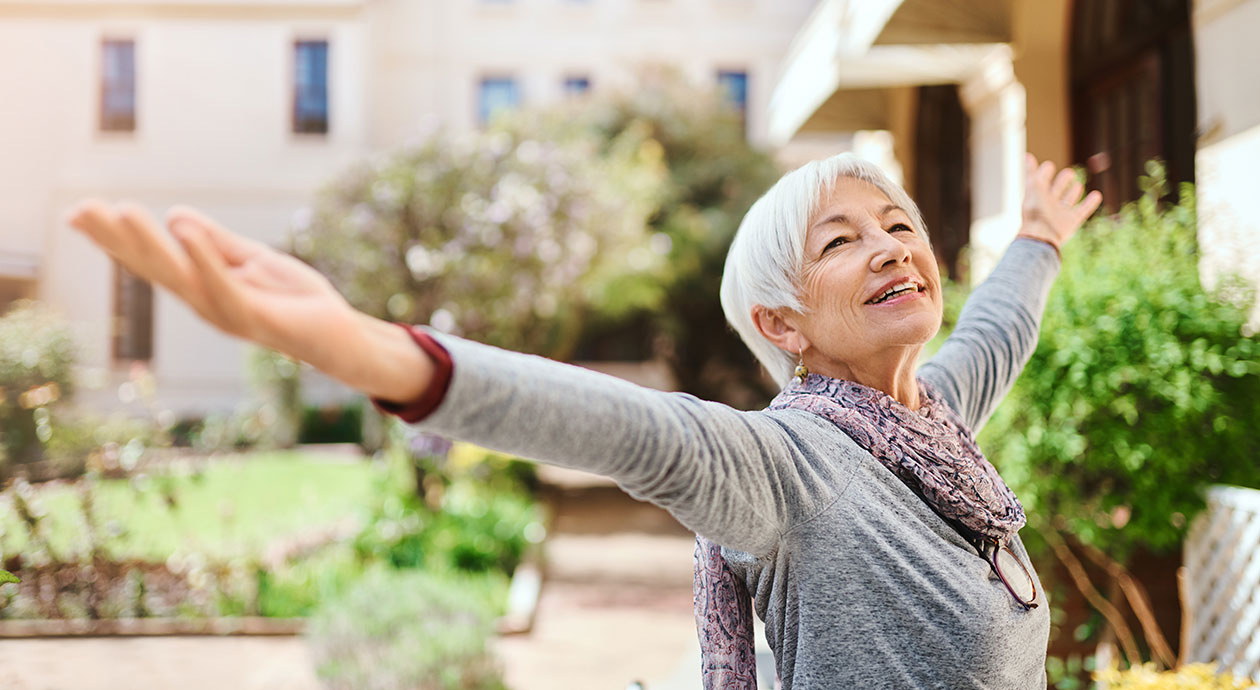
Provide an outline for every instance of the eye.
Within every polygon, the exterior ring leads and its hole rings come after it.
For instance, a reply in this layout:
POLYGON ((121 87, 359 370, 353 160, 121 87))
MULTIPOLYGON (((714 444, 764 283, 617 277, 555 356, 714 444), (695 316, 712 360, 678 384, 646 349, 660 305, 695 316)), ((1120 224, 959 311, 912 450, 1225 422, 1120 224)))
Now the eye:
POLYGON ((847 243, 851 240, 843 236, 839 236, 830 241, 823 249, 823 253, 847 243))
POLYGON ((903 223, 898 223, 892 226, 888 229, 888 233, 900 231, 914 232, 912 228, 907 225, 903 223))

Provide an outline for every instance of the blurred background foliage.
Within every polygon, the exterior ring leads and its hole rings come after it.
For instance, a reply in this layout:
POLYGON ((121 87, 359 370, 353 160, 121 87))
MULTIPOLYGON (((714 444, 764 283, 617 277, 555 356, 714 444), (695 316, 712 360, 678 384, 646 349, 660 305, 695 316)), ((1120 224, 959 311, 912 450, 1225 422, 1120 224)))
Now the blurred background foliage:
POLYGON ((565 360, 644 360, 659 357, 668 363, 680 390, 747 408, 762 406, 775 392, 750 354, 726 324, 717 295, 726 251, 745 211, 780 175, 771 157, 747 144, 742 118, 714 93, 698 92, 676 77, 663 75, 632 92, 570 104, 556 110, 512 113, 498 119, 485 133, 449 136, 440 132, 346 174, 325 188, 309 215, 301 215, 293 234, 294 253, 329 275, 355 306, 382 318, 424 324, 490 344, 565 360))
POLYGON ((761 409, 778 390, 727 323, 719 302, 719 287, 728 247, 746 211, 783 173, 768 154, 749 145, 742 116, 714 93, 698 92, 679 78, 665 74, 639 89, 587 105, 583 115, 593 128, 609 141, 642 126, 661 147, 669 178, 658 206, 649 219, 651 229, 668 239, 668 261, 659 281, 664 297, 654 310, 645 308, 631 314, 597 314, 587 326, 581 354, 587 359, 631 359, 661 356, 669 365, 679 390, 746 409, 761 409))
POLYGON ((1024 503, 1031 520, 1061 530, 1123 562, 1139 546, 1160 553, 1180 547, 1191 519, 1204 507, 1206 486, 1221 483, 1260 488, 1260 436, 1260 340, 1244 331, 1252 295, 1228 280, 1217 290, 1206 290, 1199 278, 1193 188, 1184 186, 1178 203, 1161 202, 1168 195, 1161 166, 1152 163, 1142 181, 1145 195, 1116 214, 1093 219, 1063 251, 1063 269, 1050 295, 1037 348, 1016 385, 980 435, 981 444, 1024 503))
POLYGON ((77 351, 68 325, 46 308, 35 302, 20 301, 0 318, 0 482, 12 475, 13 465, 36 462, 43 459, 45 446, 51 438, 51 406, 73 392, 72 368, 76 360, 77 351))
POLYGON ((329 690, 350 690, 404 688, 412 690, 499 690, 503 689, 502 671, 489 646, 497 610, 487 604, 486 583, 473 582, 442 573, 374 568, 336 599, 312 617, 306 632, 320 679, 329 690))
POLYGON ((368 162, 338 178, 321 192, 308 218, 299 218, 292 240, 295 253, 327 275, 356 307, 381 318, 411 323, 430 323, 440 330, 510 349, 567 360, 574 350, 584 316, 591 312, 619 313, 660 303, 657 280, 665 254, 654 250, 646 220, 657 204, 664 180, 660 145, 640 127, 632 127, 607 140, 553 112, 522 112, 501 117, 485 132, 452 134, 438 131, 411 145, 368 162))

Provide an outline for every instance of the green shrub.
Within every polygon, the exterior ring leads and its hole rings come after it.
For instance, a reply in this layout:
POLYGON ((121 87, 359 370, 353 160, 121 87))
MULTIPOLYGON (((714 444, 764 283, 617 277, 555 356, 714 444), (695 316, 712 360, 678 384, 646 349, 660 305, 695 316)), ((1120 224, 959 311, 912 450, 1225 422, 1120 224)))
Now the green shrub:
POLYGON ((498 690, 503 688, 500 669, 489 648, 496 612, 486 593, 499 590, 502 585, 483 579, 458 578, 417 571, 374 570, 359 581, 344 596, 321 607, 311 619, 306 634, 316 661, 318 675, 331 690, 498 690))
POLYGON ((763 407, 778 390, 762 375, 760 366, 726 321, 719 299, 719 288, 728 248, 747 209, 779 178, 780 170, 770 155, 749 144, 743 120, 716 91, 700 92, 687 79, 667 75, 624 93, 591 101, 574 119, 585 122, 603 137, 613 140, 629 131, 642 130, 660 145, 668 172, 668 183, 658 211, 648 221, 655 242, 668 247, 667 264, 659 280, 665 295, 658 308, 637 315, 602 314, 586 331, 583 356, 591 359, 644 357, 659 353, 668 362, 680 389, 706 399, 717 400, 748 409, 763 407), (618 350, 633 342, 643 343, 636 349, 649 351, 623 354, 618 350))
POLYGON ((383 561, 397 568, 418 568, 511 574, 530 544, 541 540, 543 533, 541 509, 528 491, 529 464, 461 443, 440 464, 425 470, 409 457, 409 444, 394 443, 388 452, 393 470, 392 477, 379 493, 383 497, 355 541, 355 549, 365 561, 383 561), (417 472, 424 471, 425 493, 415 491, 417 472))
POLYGON ((359 400, 345 405, 325 407, 307 405, 302 408, 300 425, 297 436, 297 442, 305 444, 341 443, 360 444, 363 439, 363 402, 359 400))
POLYGON ((59 400, 67 398, 72 392, 71 370, 76 358, 76 348, 67 325, 47 309, 35 302, 20 301, 0 318, 0 478, 7 474, 11 464, 37 461, 43 457, 43 446, 54 432, 49 407, 59 400))
POLYGON ((1056 517, 1055 526, 1123 561, 1136 546, 1162 552, 1179 546, 1189 521, 1204 505, 1204 487, 1215 482, 1260 487, 1260 341, 1243 333, 1250 299, 1235 285, 1229 293, 1211 294, 1200 285, 1193 190, 1184 186, 1178 205, 1160 205, 1164 191, 1162 170, 1154 165, 1143 180, 1145 195, 1113 217, 1092 220, 1064 250, 1063 270, 1050 296, 1037 349, 1015 387, 981 435, 981 444, 1023 501, 1032 520, 1056 517))
POLYGON ((427 323, 493 345, 565 359, 572 350, 583 316, 589 311, 626 310, 660 300, 654 275, 664 258, 654 251, 644 226, 663 181, 659 146, 637 129, 628 130, 611 144, 557 114, 521 113, 497 120, 487 131, 471 133, 438 132, 349 170, 322 190, 308 218, 300 217, 292 239, 295 253, 327 275, 356 307, 379 317, 412 323, 427 323))
POLYGON ((260 445, 267 448, 291 448, 298 438, 302 421, 303 409, 301 389, 301 377, 302 363, 275 351, 255 346, 250 353, 247 369, 249 382, 258 401, 258 414, 266 420, 260 445))

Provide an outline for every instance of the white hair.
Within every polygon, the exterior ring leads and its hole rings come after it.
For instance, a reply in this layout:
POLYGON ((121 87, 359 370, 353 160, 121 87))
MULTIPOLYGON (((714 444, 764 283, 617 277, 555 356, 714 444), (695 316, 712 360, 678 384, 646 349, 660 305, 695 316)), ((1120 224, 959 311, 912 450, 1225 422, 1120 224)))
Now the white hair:
POLYGON ((927 241, 928 235, 918 207, 902 188, 887 177, 879 167, 850 153, 843 153, 823 160, 811 162, 785 175, 751 206, 740 225, 727 255, 720 291, 721 301, 727 320, 774 379, 781 384, 786 382, 793 372, 797 356, 781 349, 761 334, 752 320, 752 309, 757 304, 769 309, 787 309, 802 313, 806 311, 801 301, 801 280, 804 264, 804 245, 810 219, 817 211, 824 194, 842 177, 862 180, 876 187, 894 204, 905 210, 915 231, 927 241))

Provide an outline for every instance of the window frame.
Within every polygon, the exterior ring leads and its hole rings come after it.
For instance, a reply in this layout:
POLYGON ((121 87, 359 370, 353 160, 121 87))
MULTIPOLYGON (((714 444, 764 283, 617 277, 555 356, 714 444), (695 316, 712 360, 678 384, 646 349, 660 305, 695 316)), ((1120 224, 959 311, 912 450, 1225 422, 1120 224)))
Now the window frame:
POLYGON ((101 38, 99 55, 97 132, 109 135, 134 134, 138 127, 138 74, 136 55, 136 39, 125 36, 106 36, 101 38), (110 49, 114 46, 128 46, 130 51, 130 66, 129 79, 121 79, 117 82, 111 81, 111 62, 110 49), (121 92, 129 90, 130 113, 119 114, 111 111, 111 96, 118 96, 121 92))
POLYGON ((745 132, 747 133, 751 76, 747 68, 732 69, 720 68, 716 71, 716 82, 721 100, 737 112, 745 132), (742 98, 737 101, 731 98, 726 81, 726 77, 737 76, 741 78, 742 98))
POLYGON ((330 72, 331 60, 331 41, 326 37, 296 37, 292 43, 291 101, 290 106, 290 131, 293 135, 301 137, 327 137, 332 131, 330 72), (322 84, 302 84, 303 68, 302 49, 308 46, 323 46, 323 77, 322 84), (322 87, 322 121, 315 119, 310 115, 303 112, 303 96, 312 95, 303 91, 304 87, 308 89, 322 87))
POLYGON ((476 122, 479 127, 487 127, 498 113, 508 108, 517 108, 522 105, 523 97, 520 80, 514 75, 500 73, 498 74, 487 74, 480 77, 477 83, 475 110, 476 122), (485 100, 487 85, 497 82, 511 85, 512 102, 491 111, 485 100))

